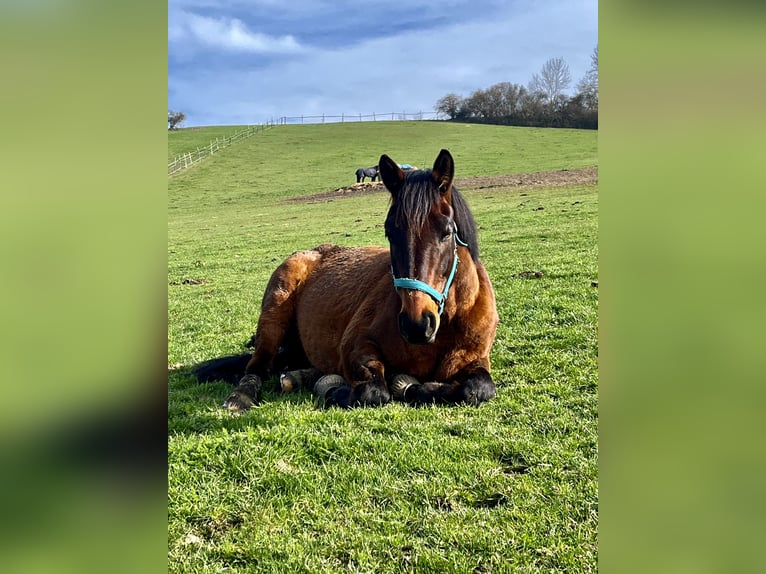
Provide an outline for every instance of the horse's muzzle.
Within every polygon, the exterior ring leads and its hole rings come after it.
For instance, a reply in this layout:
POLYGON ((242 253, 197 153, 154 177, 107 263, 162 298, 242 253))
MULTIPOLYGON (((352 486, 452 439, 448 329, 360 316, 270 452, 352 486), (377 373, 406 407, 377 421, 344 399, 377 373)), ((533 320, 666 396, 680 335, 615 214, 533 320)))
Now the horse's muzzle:
POLYGON ((434 343, 439 324, 437 316, 433 313, 426 310, 418 321, 413 320, 408 314, 403 312, 399 314, 398 323, 400 333, 405 340, 411 344, 429 344, 434 343))

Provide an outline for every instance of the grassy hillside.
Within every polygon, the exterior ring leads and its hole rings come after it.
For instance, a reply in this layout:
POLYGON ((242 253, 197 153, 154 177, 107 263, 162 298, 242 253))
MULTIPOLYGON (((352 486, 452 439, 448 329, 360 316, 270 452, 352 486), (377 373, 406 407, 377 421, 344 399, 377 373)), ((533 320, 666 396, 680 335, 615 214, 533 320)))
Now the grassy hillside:
POLYGON ((575 130, 411 121, 407 122, 376 122, 274 127, 241 142, 214 159, 209 159, 171 179, 169 184, 171 209, 186 206, 187 194, 174 194, 174 190, 198 186, 213 207, 222 201, 245 202, 267 198, 273 199, 331 190, 354 182, 356 168, 375 165, 383 152, 399 163, 408 163, 421 167, 430 167, 440 148, 448 148, 455 159, 458 177, 580 168, 597 165, 597 131, 575 130))
MULTIPOLYGON (((595 572, 597 568, 598 484, 597 479, 597 225, 598 194, 595 184, 528 190, 497 188, 464 192, 480 227, 481 254, 495 287, 501 321, 491 358, 499 396, 481 407, 412 408, 398 404, 350 411, 316 409, 307 393, 280 396, 268 387, 263 404, 236 418, 219 408, 231 387, 222 383, 198 385, 182 368, 169 374, 169 571, 176 572, 528 572, 550 571, 595 572)), ((385 244, 382 226, 389 198, 383 193, 311 204, 285 203, 281 200, 351 184, 355 167, 372 164, 382 151, 399 161, 428 166, 443 146, 454 153, 458 177, 581 167, 596 164, 595 132, 407 122, 388 123, 276 127, 234 146, 169 181, 168 244, 168 363, 186 365, 221 354, 240 351, 255 327, 263 289, 273 268, 289 253, 327 241, 348 245, 385 244)))

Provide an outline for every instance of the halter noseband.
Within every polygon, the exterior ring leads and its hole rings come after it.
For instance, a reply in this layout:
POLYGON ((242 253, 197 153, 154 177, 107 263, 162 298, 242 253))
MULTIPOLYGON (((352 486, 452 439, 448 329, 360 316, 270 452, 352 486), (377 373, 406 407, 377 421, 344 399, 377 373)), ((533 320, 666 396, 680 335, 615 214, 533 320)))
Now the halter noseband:
POLYGON ((391 271, 395 288, 401 288, 413 290, 418 290, 427 294, 439 305, 439 314, 442 314, 449 290, 454 279, 459 259, 457 253, 457 244, 468 248, 468 244, 459 239, 456 230, 453 234, 454 243, 453 258, 453 264, 443 292, 438 291, 426 283, 417 279, 409 278, 397 278, 394 273, 392 265, 391 271))

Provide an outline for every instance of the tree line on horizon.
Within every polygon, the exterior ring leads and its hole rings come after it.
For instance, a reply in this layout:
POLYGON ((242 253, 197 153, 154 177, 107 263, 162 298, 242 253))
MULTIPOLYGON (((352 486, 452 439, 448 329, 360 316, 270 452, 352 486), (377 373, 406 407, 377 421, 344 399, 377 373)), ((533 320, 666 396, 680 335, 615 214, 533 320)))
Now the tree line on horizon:
POLYGON ((598 129, 598 45, 591 54, 591 63, 583 78, 577 83, 575 94, 569 97, 566 93, 571 84, 571 73, 563 58, 550 58, 542 67, 539 74, 534 74, 527 86, 506 82, 497 83, 485 89, 477 89, 466 98, 454 93, 447 94, 436 102, 435 110, 453 121, 535 127, 560 127, 598 129))

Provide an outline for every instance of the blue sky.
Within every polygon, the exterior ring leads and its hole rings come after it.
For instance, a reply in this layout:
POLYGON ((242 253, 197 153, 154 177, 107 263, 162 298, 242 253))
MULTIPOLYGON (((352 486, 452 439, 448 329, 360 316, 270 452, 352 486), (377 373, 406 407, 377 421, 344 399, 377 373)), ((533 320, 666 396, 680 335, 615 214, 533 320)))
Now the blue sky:
POLYGON ((186 113, 186 126, 254 124, 282 116, 359 114, 432 111, 438 98, 453 92, 464 97, 501 81, 526 85, 548 58, 563 57, 571 70, 573 88, 589 67, 591 54, 598 41, 597 0, 456 0, 399 2, 376 0, 168 0, 168 108, 186 113))

